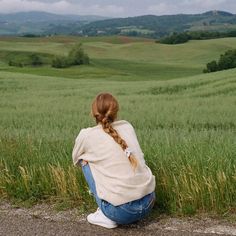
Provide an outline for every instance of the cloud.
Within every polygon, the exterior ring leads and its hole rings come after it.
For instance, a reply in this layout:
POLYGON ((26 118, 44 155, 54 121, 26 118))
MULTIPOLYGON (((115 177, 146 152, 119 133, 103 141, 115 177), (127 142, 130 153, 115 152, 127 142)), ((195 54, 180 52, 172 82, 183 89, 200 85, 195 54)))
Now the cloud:
POLYGON ((236 6, 235 1, 233 4, 233 0, 183 0, 176 2, 178 1, 168 1, 161 0, 159 3, 148 6, 147 9, 150 13, 160 15, 168 14, 185 13, 201 13, 206 11, 215 10, 222 10, 229 11, 231 12, 236 10, 236 6))
POLYGON ((159 15, 168 14, 172 14, 177 11, 176 7, 172 4, 164 3, 166 2, 162 2, 154 5, 149 6, 147 9, 148 12, 159 15))
POLYGON ((71 3, 67 1, 63 0, 50 2, 43 1, 21 0, 0 0, 0 12, 5 13, 24 11, 45 11, 54 13, 69 14, 88 15, 86 14, 92 15, 96 15, 111 16, 119 14, 122 14, 124 11, 123 7, 114 5, 106 5, 92 4, 88 6, 86 6, 76 3, 71 3))
POLYGON ((233 13, 236 12, 236 7, 235 0, 147 0, 143 1, 141 0, 0 0, 0 12, 4 13, 24 11, 44 11, 62 14, 94 15, 99 15, 117 17, 121 17, 139 15, 150 14, 163 15, 167 14, 188 13, 200 13, 211 10, 221 10, 228 11, 233 13))

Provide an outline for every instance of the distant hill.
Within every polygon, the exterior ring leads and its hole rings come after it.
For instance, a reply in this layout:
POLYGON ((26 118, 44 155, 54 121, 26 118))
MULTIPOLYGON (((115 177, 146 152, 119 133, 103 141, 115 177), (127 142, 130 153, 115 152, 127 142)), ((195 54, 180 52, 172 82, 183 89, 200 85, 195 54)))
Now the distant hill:
POLYGON ((137 36, 159 38, 174 32, 193 31, 216 31, 223 32, 231 30, 236 30, 236 15, 228 12, 220 11, 209 11, 202 14, 183 14, 158 16, 154 15, 147 15, 134 17, 105 19, 105 17, 97 16, 61 15, 43 12, 24 12, 8 14, 0 14, 0 35, 13 35, 36 34, 44 35, 55 34, 83 35, 85 36, 108 35, 118 35, 137 36))
POLYGON ((45 22, 64 21, 86 21, 88 22, 101 20, 108 19, 108 17, 105 17, 93 15, 83 15, 85 16, 77 15, 63 15, 50 13, 37 11, 33 11, 29 12, 22 12, 6 14, 0 14, 0 21, 23 23, 28 22, 45 22))
POLYGON ((11 35, 34 34, 45 34, 52 30, 56 34, 69 34, 73 33, 75 29, 84 24, 91 23, 89 22, 101 20, 108 19, 107 17, 98 16, 94 15, 62 15, 49 13, 45 12, 35 11, 29 12, 22 12, 6 14, 0 14, 0 35, 11 35), (51 29, 55 27, 54 31, 51 29))
POLYGON ((85 34, 92 35, 97 33, 104 34, 111 34, 115 32, 119 34, 124 34, 132 36, 141 35, 153 36, 160 37, 167 35, 172 32, 182 32, 186 30, 205 30, 222 31, 230 29, 236 29, 236 15, 227 12, 219 11, 211 11, 201 14, 188 14, 166 15, 161 16, 149 15, 135 17, 121 18, 110 19, 99 21, 92 22, 83 26, 83 30, 85 34))

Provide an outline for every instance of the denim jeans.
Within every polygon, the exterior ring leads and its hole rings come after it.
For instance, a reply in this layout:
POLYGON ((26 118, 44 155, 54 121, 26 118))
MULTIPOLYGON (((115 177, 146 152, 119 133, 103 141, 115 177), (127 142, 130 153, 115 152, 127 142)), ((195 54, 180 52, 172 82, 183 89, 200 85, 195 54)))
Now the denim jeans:
POLYGON ((119 224, 129 224, 135 222, 144 218, 151 210, 154 204, 155 200, 155 192, 153 192, 137 200, 132 201, 118 206, 115 206, 108 202, 98 197, 96 189, 95 182, 90 169, 89 164, 87 164, 81 167, 86 180, 89 186, 89 188, 95 198, 96 201, 99 208, 101 209, 105 216, 119 224))

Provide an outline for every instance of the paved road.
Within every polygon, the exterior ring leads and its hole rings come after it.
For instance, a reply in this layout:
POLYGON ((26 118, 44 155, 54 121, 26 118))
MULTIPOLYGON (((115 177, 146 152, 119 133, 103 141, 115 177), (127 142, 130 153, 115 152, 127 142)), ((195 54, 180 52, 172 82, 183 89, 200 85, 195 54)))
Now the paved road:
POLYGON ((110 230, 89 224, 86 220, 86 215, 78 215, 77 210, 66 211, 58 213, 50 209, 46 206, 39 206, 35 208, 28 209, 18 208, 14 208, 7 204, 0 206, 0 236, 30 236, 37 235, 48 236, 55 235, 59 236, 96 235, 110 235, 114 236, 119 235, 123 235, 127 236, 132 235, 138 236, 145 235, 172 236, 190 236, 236 235, 236 224, 225 221, 214 220, 207 218, 202 219, 184 218, 186 219, 161 217, 161 219, 149 220, 128 226, 123 226, 110 230))

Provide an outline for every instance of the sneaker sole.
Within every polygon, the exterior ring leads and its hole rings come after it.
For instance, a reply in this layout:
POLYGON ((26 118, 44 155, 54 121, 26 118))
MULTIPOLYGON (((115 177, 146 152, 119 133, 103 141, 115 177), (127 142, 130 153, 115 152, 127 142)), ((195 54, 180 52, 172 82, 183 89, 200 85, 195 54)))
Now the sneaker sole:
POLYGON ((118 225, 107 225, 102 223, 90 221, 87 217, 87 221, 91 224, 101 226, 108 229, 112 229, 118 227, 118 225))

